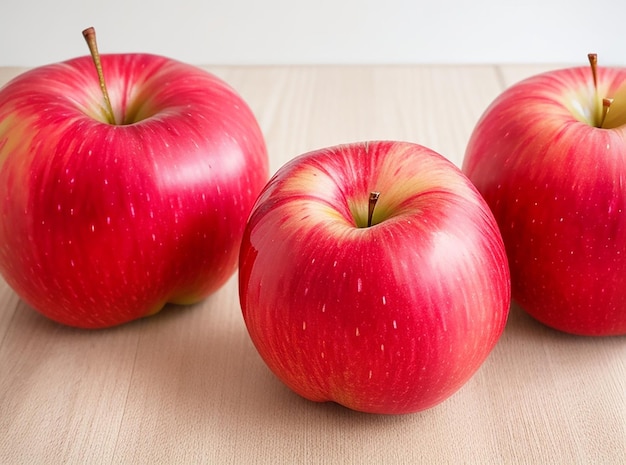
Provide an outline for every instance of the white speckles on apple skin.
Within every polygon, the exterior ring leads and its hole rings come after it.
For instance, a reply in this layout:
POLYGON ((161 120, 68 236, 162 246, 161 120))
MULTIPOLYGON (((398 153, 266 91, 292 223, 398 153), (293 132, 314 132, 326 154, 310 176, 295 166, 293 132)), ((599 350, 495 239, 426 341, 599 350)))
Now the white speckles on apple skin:
MULTIPOLYGON (((9 206, 0 210, 14 218, 33 215, 30 230, 24 222, 2 219, 1 224, 13 223, 12 230, 0 230, 0 256, 11 264, 4 264, 1 271, 12 274, 7 280, 23 299, 55 320, 75 326, 102 327, 126 322, 161 308, 168 299, 189 303, 215 290, 235 271, 240 237, 254 199, 268 178, 267 156, 261 134, 251 112, 241 103, 236 116, 225 111, 194 120, 188 110, 175 105, 157 117, 163 99, 176 104, 176 86, 159 86, 159 80, 172 80, 167 74, 183 67, 194 90, 219 81, 204 71, 177 62, 151 61, 147 56, 129 55, 122 57, 103 57, 110 80, 110 93, 115 105, 129 95, 141 95, 142 110, 151 110, 145 121, 113 127, 84 116, 101 103, 97 81, 93 81, 93 65, 88 57, 28 72, 42 77, 41 86, 14 80, 11 96, 26 94, 29 99, 14 107, 5 92, 0 99, 0 199, 9 206), (48 92, 53 97, 41 112, 27 107, 45 99, 48 92), (236 223, 221 235, 215 224, 236 223), (131 89, 135 82, 151 81, 146 89, 131 89), (13 151, 29 146, 30 151, 13 158, 13 151), (19 179, 28 179, 22 186, 13 182, 19 179), (16 124, 5 134, 6 123, 16 124), (246 136, 239 133, 249 125, 246 136), (63 111, 51 111, 62 105, 63 111)), ((210 101, 193 103, 195 116, 210 108, 225 108, 238 98, 226 85, 213 97, 210 92, 193 92, 190 98, 210 101)))
MULTIPOLYGON (((463 168, 490 206, 501 228, 511 267, 513 298, 532 316, 555 329, 581 335, 626 334, 626 220, 622 212, 626 206, 623 183, 626 172, 625 127, 599 129, 578 121, 562 101, 563 95, 573 89, 593 89, 587 69, 558 70, 551 76, 537 76, 521 83, 500 96, 481 118, 468 145, 463 168)), ((602 85, 607 89, 625 88, 626 71, 606 68, 602 72, 602 85)))
MULTIPOLYGON (((400 214, 369 228, 357 228, 341 202, 316 193, 334 193, 321 179, 322 189, 315 185, 324 174, 305 178, 303 186, 278 180, 260 195, 244 236, 240 266, 240 296, 244 320, 255 346, 273 371, 294 390, 307 398, 318 401, 333 400, 353 408, 367 410, 367 403, 397 394, 394 408, 405 402, 432 406, 446 396, 446 389, 465 378, 484 360, 504 327, 509 304, 508 269, 495 223, 473 189, 466 191, 470 199, 459 200, 444 189, 434 189, 435 205, 419 204, 423 215, 410 216, 417 208, 387 197, 388 206, 380 205, 383 210, 397 204, 400 214), (285 197, 275 204, 271 195, 275 186, 291 191, 302 203, 289 206, 285 197), (472 222, 459 221, 475 208, 489 232, 475 230, 472 222), (449 282, 444 278, 452 268, 457 279, 449 282), (458 251, 461 243, 474 245, 458 251), (437 235, 432 229, 451 232, 437 235), (433 385, 446 382, 445 389, 433 385)), ((424 188, 432 186, 431 177, 424 188)))

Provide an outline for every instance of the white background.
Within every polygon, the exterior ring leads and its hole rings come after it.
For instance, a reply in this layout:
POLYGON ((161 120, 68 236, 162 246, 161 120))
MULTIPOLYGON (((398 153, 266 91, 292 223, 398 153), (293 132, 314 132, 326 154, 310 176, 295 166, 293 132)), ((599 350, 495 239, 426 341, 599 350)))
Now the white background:
POLYGON ((599 54, 601 64, 626 65, 626 0, 526 0, 520 3, 501 0, 342 0, 64 0, 0 0, 0 65, 36 66, 88 53, 80 32, 88 26, 96 26, 101 52, 149 52, 165 55, 195 64, 412 63, 586 63, 586 54, 591 51, 599 54))

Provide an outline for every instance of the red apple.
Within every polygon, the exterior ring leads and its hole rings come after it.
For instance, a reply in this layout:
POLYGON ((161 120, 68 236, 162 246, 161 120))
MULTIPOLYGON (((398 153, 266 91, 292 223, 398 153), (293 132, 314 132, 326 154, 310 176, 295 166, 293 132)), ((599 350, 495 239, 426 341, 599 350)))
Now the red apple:
POLYGON ((312 401, 333 401, 355 410, 377 413, 408 413, 432 407, 459 389, 483 363, 502 333, 509 310, 510 282, 504 247, 494 219, 483 199, 463 174, 449 161, 421 145, 385 141, 345 145, 319 150, 297 157, 280 169, 263 190, 254 207, 242 242, 239 277, 241 310, 252 341, 271 370, 295 392, 312 401))
POLYGON ((582 335, 609 335, 626 334, 626 178, 626 69, 597 68, 592 55, 592 69, 585 67, 557 70, 532 77, 510 87, 493 102, 477 124, 466 151, 463 169, 487 201, 497 219, 505 244, 511 269, 513 299, 532 316, 549 326, 565 332, 582 335))
POLYGON ((163 57, 143 54, 102 55, 101 61, 113 115, 107 108, 92 59, 88 56, 27 71, 0 89, 0 272, 15 292, 34 308, 54 320, 72 326, 94 328, 116 325, 159 311, 167 302, 185 304, 196 302, 217 289, 235 272, 242 233, 253 202, 267 180, 268 162, 264 139, 254 116, 240 96, 224 82, 204 70, 163 57))

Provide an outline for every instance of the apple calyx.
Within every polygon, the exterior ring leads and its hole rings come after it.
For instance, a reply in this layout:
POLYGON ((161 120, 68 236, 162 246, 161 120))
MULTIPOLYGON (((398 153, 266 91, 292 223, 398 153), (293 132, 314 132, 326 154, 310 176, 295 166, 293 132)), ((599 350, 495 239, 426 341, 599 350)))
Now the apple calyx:
POLYGON ((83 36, 86 41, 97 72, 98 77, 101 90, 103 95, 105 107, 104 108, 104 115, 107 122, 114 125, 116 124, 114 113, 106 86, 99 53, 98 51, 95 28, 94 27, 90 27, 82 31, 83 36))
POLYGON ((372 191, 374 192, 371 192, 369 197, 368 208, 367 227, 371 227, 372 226, 372 222, 374 210, 380 196, 380 192, 376 191, 372 191))

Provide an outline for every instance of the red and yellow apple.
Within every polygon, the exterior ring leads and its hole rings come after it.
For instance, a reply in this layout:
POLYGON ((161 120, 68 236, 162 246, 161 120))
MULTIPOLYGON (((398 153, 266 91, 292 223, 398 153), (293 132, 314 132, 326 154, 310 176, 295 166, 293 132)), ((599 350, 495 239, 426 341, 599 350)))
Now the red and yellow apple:
POLYGON ((376 413, 408 413, 432 407, 457 391, 479 368, 498 340, 506 323, 510 300, 510 281, 504 246, 495 221, 484 200, 457 167, 443 157, 422 146, 410 143, 383 141, 337 146, 298 156, 281 168, 264 188, 253 209, 242 241, 239 276, 241 309, 250 337, 269 368, 293 391, 312 401, 333 401, 355 410, 376 413))
POLYGON ((511 270, 513 299, 532 316, 549 326, 567 332, 582 335, 614 335, 626 333, 626 69, 596 67, 595 57, 591 54, 592 66, 557 70, 531 77, 510 87, 491 104, 478 123, 469 141, 462 169, 476 186, 488 203, 499 225, 505 244, 511 270))
POLYGON ((239 95, 223 81, 199 68, 164 57, 144 54, 102 55, 101 63, 110 102, 107 107, 92 58, 87 56, 33 69, 15 78, 0 90, 0 271, 5 280, 28 304, 52 319, 68 325, 91 328, 112 326, 158 312, 168 302, 186 304, 198 301, 220 287, 236 270, 240 242, 249 212, 269 173, 265 142, 254 115, 239 95))

